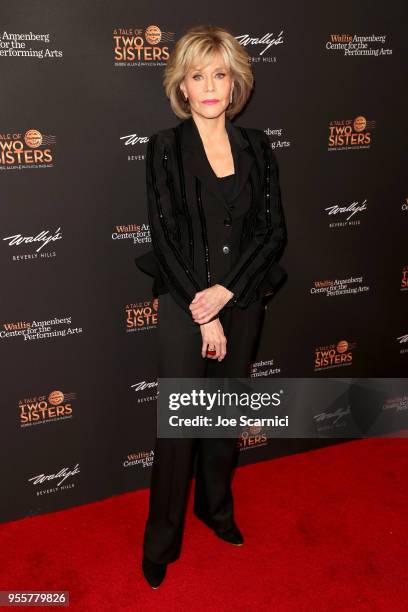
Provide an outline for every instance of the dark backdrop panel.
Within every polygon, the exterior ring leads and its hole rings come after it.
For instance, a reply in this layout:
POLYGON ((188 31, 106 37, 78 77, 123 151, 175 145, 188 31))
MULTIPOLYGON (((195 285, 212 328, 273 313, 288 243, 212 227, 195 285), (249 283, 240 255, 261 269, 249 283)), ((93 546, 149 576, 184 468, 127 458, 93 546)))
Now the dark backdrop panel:
MULTIPOLYGON (((16 4, 3 2, 1 20, 1 160, 0 255, 2 284, 0 349, 2 361, 1 461, 3 492, 0 519, 5 521, 75 505, 148 486, 154 446, 157 389, 155 331, 161 307, 150 298, 151 281, 135 267, 133 258, 151 248, 145 192, 145 152, 149 134, 177 123, 162 89, 163 66, 176 40, 190 26, 207 22, 229 28, 251 55, 256 82, 255 93, 236 123, 262 129, 268 134, 280 166, 281 187, 290 240, 281 263, 290 274, 284 287, 268 301, 258 354, 252 366, 252 376, 285 377, 406 377, 408 353, 403 339, 408 332, 405 273, 408 263, 406 236, 408 214, 406 176, 406 3, 400 0, 388 4, 343 2, 340 7, 323 3, 210 2, 200 8, 188 2, 136 4, 132 2, 61 3, 25 0, 16 4), (329 125, 365 117, 370 147, 333 150, 329 146, 329 125), (143 40, 143 62, 131 65, 116 62, 114 32, 139 30, 143 40), (322 369, 315 366, 319 348, 347 341, 352 358, 347 368, 322 369), (363 54, 352 56, 326 46, 336 36, 385 37, 368 42, 363 54), (19 165, 3 155, 8 146, 22 147, 24 159, 40 154, 39 164, 19 165), (316 289, 337 279, 351 279, 340 294, 330 296, 316 289), (149 45, 146 29, 154 24, 160 33, 158 44, 149 45), (45 39, 11 42, 13 37, 32 33, 45 39), (46 322, 35 336, 35 322, 46 322), (38 240, 13 240, 13 235, 38 240), (346 212, 353 204, 360 209, 346 212)), ((241 465, 322 446, 336 440, 272 440, 259 431, 241 438, 241 465)))

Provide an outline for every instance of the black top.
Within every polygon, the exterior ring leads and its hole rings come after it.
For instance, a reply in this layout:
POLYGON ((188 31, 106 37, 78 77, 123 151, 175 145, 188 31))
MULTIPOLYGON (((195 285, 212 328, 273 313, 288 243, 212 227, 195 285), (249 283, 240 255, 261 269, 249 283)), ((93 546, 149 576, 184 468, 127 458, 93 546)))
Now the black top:
MULTIPOLYGON (((217 177, 218 182, 223 193, 225 200, 228 202, 235 184, 236 174, 235 173, 221 177, 217 177)), ((162 277, 156 277, 153 288, 154 297, 169 292, 167 285, 162 277)))
POLYGON ((235 177, 235 173, 221 177, 217 177, 219 185, 220 185, 221 189, 226 200, 229 201, 230 196, 232 192, 234 185, 235 177))

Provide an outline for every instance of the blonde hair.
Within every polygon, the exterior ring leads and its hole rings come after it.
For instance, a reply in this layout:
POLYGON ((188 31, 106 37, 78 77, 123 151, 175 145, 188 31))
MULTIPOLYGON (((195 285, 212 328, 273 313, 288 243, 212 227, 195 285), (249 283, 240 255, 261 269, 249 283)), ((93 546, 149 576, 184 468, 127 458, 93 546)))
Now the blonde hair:
POLYGON ((231 33, 220 27, 208 25, 201 25, 190 28, 176 43, 164 69, 163 85, 172 109, 177 116, 184 120, 192 116, 189 103, 185 98, 180 88, 180 84, 186 75, 192 64, 209 59, 214 52, 220 52, 227 67, 230 71, 234 84, 232 95, 232 102, 226 110, 226 116, 231 118, 238 114, 245 105, 251 93, 254 83, 254 77, 250 63, 250 56, 231 33))

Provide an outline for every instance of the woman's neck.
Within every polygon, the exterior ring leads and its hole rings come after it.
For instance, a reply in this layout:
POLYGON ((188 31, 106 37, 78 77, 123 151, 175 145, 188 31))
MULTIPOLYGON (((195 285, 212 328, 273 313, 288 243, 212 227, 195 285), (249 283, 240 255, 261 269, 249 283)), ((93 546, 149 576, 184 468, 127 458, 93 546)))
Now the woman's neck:
POLYGON ((211 118, 203 117, 195 113, 192 118, 198 130, 203 143, 209 145, 218 143, 223 141, 226 136, 225 113, 223 113, 217 117, 211 118))

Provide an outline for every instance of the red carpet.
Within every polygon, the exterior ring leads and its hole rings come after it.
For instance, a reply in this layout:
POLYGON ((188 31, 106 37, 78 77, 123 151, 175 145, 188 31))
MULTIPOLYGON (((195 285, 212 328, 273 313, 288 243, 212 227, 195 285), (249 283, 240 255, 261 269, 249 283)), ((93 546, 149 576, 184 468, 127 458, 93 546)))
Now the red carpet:
POLYGON ((147 513, 148 489, 75 508, 0 525, 0 590, 69 590, 71 603, 68 609, 78 611, 220 610, 229 611, 265 610, 278 612, 379 611, 407 612, 408 606, 408 492, 407 488, 408 448, 406 439, 371 439, 350 442, 327 448, 242 467, 236 470, 233 482, 237 522, 247 540, 242 547, 235 547, 219 539, 192 515, 192 494, 189 503, 182 554, 178 561, 169 565, 165 582, 155 591, 145 581, 140 570, 142 534, 147 513))

